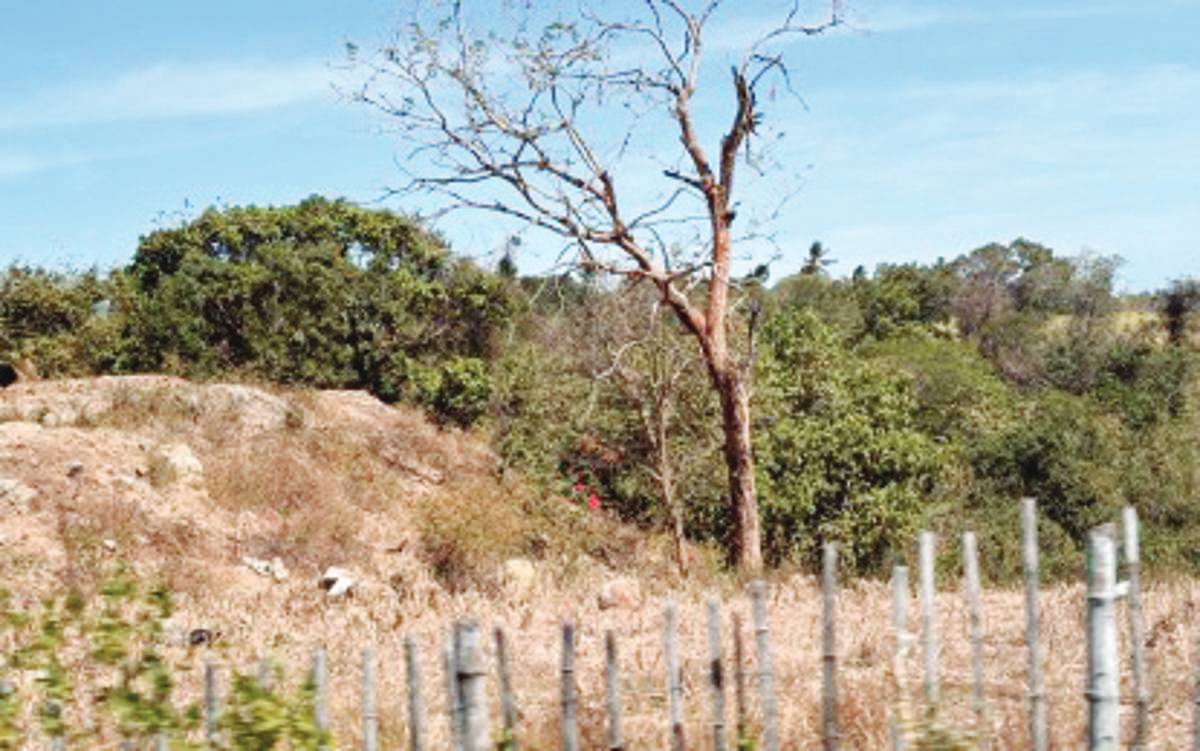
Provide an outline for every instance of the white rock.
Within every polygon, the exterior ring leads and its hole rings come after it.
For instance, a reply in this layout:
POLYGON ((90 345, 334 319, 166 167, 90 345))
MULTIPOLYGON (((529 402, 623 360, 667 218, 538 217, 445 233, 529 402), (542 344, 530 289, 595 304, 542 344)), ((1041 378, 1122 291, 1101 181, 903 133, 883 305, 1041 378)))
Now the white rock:
POLYGON ((155 458, 162 463, 163 473, 168 482, 198 489, 204 488, 204 469, 203 464, 188 445, 181 443, 160 445, 154 452, 155 458))
POLYGON ((17 480, 5 478, 0 478, 0 501, 9 504, 21 513, 28 512, 32 501, 37 495, 37 491, 17 480))
POLYGON ((339 567, 328 567, 321 578, 320 585, 331 599, 337 599, 347 596, 354 589, 355 581, 346 570, 339 567))
POLYGON ((101 542, 103 547, 110 552, 115 552, 117 548, 117 544, 116 541, 110 538, 106 538, 101 542))
POLYGON ((536 577, 536 568, 533 562, 525 558, 512 558, 505 561, 502 565, 501 576, 506 585, 515 589, 524 590, 532 586, 536 577))
POLYGON ((614 608, 629 609, 636 609, 641 603, 641 592, 640 585, 637 580, 627 577, 617 577, 604 582, 600 590, 598 598, 598 605, 600 609, 610 609, 614 608))
POLYGON ((280 557, 276 557, 269 561, 249 556, 242 556, 241 563, 255 573, 261 576, 273 578, 276 581, 283 581, 287 579, 289 575, 288 569, 280 557))

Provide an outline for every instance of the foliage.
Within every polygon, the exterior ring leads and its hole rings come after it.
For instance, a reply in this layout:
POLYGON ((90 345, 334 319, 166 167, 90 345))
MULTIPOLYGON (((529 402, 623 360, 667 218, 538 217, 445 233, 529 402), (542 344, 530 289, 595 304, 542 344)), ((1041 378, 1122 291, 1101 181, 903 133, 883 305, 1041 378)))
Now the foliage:
POLYGON ((763 352, 758 375, 758 397, 762 418, 757 446, 763 501, 763 521, 768 550, 774 560, 794 559, 814 564, 822 541, 838 540, 848 569, 862 571, 879 570, 892 551, 905 546, 922 519, 922 495, 937 468, 938 446, 915 427, 918 406, 910 381, 855 358, 828 328, 805 310, 789 310, 769 322, 762 333, 763 352))
POLYGON ((307 749, 332 748, 329 735, 314 726, 314 687, 308 682, 289 698, 237 674, 221 724, 226 733, 216 745, 186 740, 199 728, 200 709, 194 705, 178 708, 174 699, 175 675, 188 667, 172 661, 164 624, 172 613, 171 597, 162 587, 144 587, 123 567, 107 578, 94 598, 75 590, 49 597, 36 608, 17 608, 8 593, 0 591, 0 626, 4 639, 13 646, 7 661, 0 665, 0 749, 19 749, 32 734, 25 709, 31 707, 41 736, 62 738, 69 746, 90 746, 115 739, 134 746, 164 736, 172 749, 227 749, 231 751, 267 751, 274 748, 307 749), (23 696, 21 686, 31 687, 23 696))

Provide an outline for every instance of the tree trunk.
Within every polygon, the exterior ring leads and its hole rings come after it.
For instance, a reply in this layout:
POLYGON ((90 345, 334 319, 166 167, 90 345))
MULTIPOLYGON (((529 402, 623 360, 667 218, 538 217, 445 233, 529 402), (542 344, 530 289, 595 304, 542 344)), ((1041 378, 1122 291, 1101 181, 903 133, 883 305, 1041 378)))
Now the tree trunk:
POLYGON ((724 454, 729 480, 729 504, 734 526, 732 544, 733 562, 743 572, 755 572, 762 568, 761 538, 756 489, 753 451, 751 441, 751 419, 748 377, 734 365, 714 374, 714 381, 720 397, 725 444, 724 454))

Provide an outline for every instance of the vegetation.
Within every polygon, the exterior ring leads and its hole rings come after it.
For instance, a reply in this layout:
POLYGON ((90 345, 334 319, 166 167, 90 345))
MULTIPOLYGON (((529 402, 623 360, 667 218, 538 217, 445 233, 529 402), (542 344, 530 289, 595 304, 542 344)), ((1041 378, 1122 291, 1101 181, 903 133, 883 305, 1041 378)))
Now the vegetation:
MULTIPOLYGON (((516 504, 549 519, 543 499, 567 499, 633 524, 671 531, 679 564, 687 566, 687 542, 729 547, 734 529, 728 497, 719 394, 710 389, 702 355, 653 284, 633 279, 614 285, 593 274, 519 279, 511 265, 495 274, 456 258, 433 236, 403 216, 314 197, 294 207, 210 209, 191 222, 146 236, 128 268, 72 274, 13 267, 0 279, 0 357, 51 377, 163 370, 201 378, 252 378, 319 387, 367 388, 383 398, 422 406, 443 423, 473 427, 491 438, 505 468, 530 480, 532 499, 516 504)), ((1134 502, 1145 520, 1147 564, 1195 572, 1200 561, 1185 540, 1200 531, 1198 431, 1194 282, 1182 281, 1158 295, 1123 298, 1112 291, 1114 263, 1104 258, 1062 258, 1038 244, 1021 239, 929 265, 888 265, 835 280, 824 269, 828 250, 814 245, 804 271, 769 288, 746 282, 732 325, 754 331, 754 444, 766 561, 810 566, 823 539, 842 542, 846 565, 864 573, 885 571, 920 524, 951 534, 971 526, 994 551, 985 573, 1006 580, 1020 569, 1012 530, 1019 496, 1037 496, 1045 517, 1046 570, 1055 575, 1077 571, 1086 530, 1134 502)), ((456 585, 486 582, 500 557, 528 553, 539 544, 521 535, 472 553, 453 531, 483 511, 432 509, 423 517, 433 542, 427 553, 456 585)), ((498 509, 497 526, 519 528, 498 509)))

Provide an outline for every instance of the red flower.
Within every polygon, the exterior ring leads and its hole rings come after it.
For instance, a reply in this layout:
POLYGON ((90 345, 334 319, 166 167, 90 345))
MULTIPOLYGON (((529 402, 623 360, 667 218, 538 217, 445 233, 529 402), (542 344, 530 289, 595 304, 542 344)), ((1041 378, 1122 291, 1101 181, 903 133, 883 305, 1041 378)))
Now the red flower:
POLYGON ((582 494, 586 489, 586 485, 582 481, 578 481, 574 486, 575 492, 582 494))
POLYGON ((588 497, 587 500, 587 505, 590 510, 597 510, 599 507, 600 500, 596 493, 592 492, 588 497))

